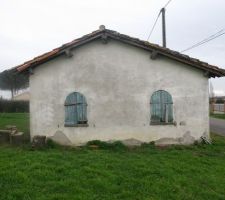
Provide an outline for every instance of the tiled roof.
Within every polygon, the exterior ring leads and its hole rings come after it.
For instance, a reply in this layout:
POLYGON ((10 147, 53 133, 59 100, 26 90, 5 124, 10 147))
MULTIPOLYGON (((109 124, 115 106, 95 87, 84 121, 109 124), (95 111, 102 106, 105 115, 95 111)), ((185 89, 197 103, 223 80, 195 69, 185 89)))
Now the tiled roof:
POLYGON ((109 38, 121 41, 128 44, 144 49, 150 52, 150 53, 154 52, 156 54, 163 55, 170 58, 199 69, 201 69, 206 72, 207 77, 220 77, 225 76, 225 70, 207 63, 180 53, 161 46, 144 41, 137 38, 131 37, 127 35, 121 34, 115 31, 110 30, 103 27, 95 31, 80 38, 74 40, 48 52, 24 63, 13 68, 20 72, 24 71, 32 67, 35 67, 52 59, 60 55, 65 54, 68 49, 71 49, 89 42, 100 38, 105 39, 109 38))

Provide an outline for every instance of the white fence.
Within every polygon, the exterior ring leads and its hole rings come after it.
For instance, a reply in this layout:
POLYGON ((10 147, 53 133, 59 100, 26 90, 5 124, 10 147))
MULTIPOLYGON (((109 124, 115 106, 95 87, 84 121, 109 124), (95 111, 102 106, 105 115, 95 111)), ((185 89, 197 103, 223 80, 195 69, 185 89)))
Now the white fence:
POLYGON ((216 113, 216 112, 221 113, 225 113, 225 104, 211 104, 211 110, 216 113))

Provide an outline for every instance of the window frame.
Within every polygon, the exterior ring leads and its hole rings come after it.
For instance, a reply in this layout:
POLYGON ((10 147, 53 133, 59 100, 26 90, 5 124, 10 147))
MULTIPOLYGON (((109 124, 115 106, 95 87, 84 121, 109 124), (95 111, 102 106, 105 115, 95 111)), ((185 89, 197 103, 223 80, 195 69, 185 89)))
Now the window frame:
POLYGON ((87 104, 85 96, 81 93, 77 92, 73 92, 68 95, 67 96, 64 105, 65 114, 64 123, 64 127, 88 127, 87 110, 87 104), (69 108, 70 106, 73 113, 74 111, 73 115, 74 119, 69 122, 67 120, 67 115, 69 115, 69 108), (78 113, 78 106, 81 105, 82 113, 82 118, 86 118, 83 121, 79 120, 79 117, 80 113, 78 113), (73 102, 66 102, 69 101, 69 98, 72 98, 72 101, 75 101, 73 102), (75 100, 73 99, 74 97, 75 99, 75 100), (82 101, 79 100, 82 99, 82 101))
POLYGON ((171 94, 165 90, 158 90, 154 92, 153 92, 150 99, 150 125, 175 125, 173 109, 173 99, 171 94), (166 121, 166 119, 162 120, 160 117, 158 121, 153 119, 152 119, 153 114, 152 113, 154 103, 155 105, 158 104, 159 106, 160 111, 160 115, 161 115, 168 110, 166 107, 165 111, 163 107, 165 104, 165 106, 170 105, 171 107, 171 112, 167 117, 171 114, 172 121, 166 121), (167 95, 171 101, 172 102, 163 103, 162 98, 163 97, 161 97, 164 92, 164 95, 167 95), (157 103, 152 102, 155 94, 156 96, 158 92, 160 96, 160 101, 157 103))

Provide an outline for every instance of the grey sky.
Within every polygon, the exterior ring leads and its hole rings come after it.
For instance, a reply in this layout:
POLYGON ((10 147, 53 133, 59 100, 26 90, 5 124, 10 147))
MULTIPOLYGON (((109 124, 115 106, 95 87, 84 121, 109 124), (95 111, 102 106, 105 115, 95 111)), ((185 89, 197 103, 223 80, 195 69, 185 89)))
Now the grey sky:
MULTIPOLYGON (((104 24, 108 28, 135 37, 146 40, 152 26, 161 7, 165 5, 168 0, 71 0, 0 0, 0 22, 1 26, 0 37, 0 71, 13 67, 43 53, 90 32, 97 29, 100 24, 104 24)), ((166 12, 167 36, 167 47, 175 50, 180 51, 215 33, 225 27, 225 0, 173 0, 168 6, 166 12)), ((205 44, 184 53, 220 67, 225 68, 225 35, 205 44)), ((160 19, 149 41, 153 43, 161 44, 161 19, 160 19)), ((225 92, 225 77, 218 79, 212 79, 215 90, 225 92)))

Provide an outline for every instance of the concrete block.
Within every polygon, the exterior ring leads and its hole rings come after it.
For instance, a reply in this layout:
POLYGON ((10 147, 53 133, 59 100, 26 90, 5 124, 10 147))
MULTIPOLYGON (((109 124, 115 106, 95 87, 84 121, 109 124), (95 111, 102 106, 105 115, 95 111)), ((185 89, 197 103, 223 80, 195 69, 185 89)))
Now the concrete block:
POLYGON ((7 130, 0 130, 0 144, 6 144, 10 142, 10 135, 11 131, 7 130))
POLYGON ((23 132, 19 132, 15 134, 10 136, 10 143, 13 145, 22 145, 24 142, 24 133, 23 132))
POLYGON ((14 130, 17 130, 17 127, 14 125, 8 125, 4 127, 7 129, 5 130, 12 130, 10 131, 14 130))
POLYGON ((32 146, 32 147, 37 148, 42 148, 46 146, 46 136, 43 136, 37 135, 33 137, 32 146))

